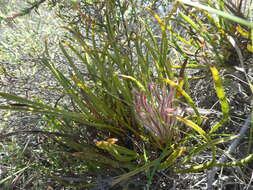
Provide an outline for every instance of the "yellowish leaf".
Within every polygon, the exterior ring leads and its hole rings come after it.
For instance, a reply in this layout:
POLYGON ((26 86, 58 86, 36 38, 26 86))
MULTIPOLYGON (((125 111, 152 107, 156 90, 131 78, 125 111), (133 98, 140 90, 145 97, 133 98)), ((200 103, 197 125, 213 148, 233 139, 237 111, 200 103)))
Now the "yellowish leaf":
POLYGON ((119 140, 115 138, 110 138, 106 140, 108 141, 107 142, 111 144, 114 144, 119 140))
POLYGON ((240 26, 238 26, 240 25, 236 26, 237 33, 238 32, 244 37, 249 38, 250 34, 249 36, 249 32, 244 29, 240 26))
POLYGON ((252 45, 248 44, 247 45, 247 50, 253 53, 253 49, 252 45))

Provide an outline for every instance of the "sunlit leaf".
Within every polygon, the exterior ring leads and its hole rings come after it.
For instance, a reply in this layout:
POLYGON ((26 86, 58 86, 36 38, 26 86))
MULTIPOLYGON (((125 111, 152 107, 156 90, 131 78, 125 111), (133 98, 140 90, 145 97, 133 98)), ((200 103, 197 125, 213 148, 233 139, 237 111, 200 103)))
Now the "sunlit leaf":
POLYGON ((247 31, 239 25, 237 26, 236 27, 237 32, 238 32, 244 37, 249 38, 250 36, 249 32, 247 31))
POLYGON ((247 44, 247 50, 252 53, 253 53, 253 46, 251 44, 247 44))
POLYGON ((222 83, 221 79, 219 75, 219 73, 215 66, 210 66, 210 70, 211 70, 214 82, 214 84, 216 91, 217 96, 219 99, 221 105, 221 109, 223 114, 221 121, 219 122, 214 126, 212 128, 209 133, 211 133, 210 134, 214 132, 226 122, 228 121, 229 117, 229 113, 230 109, 229 108, 229 104, 226 98, 226 97, 222 83))
POLYGON ((241 24, 247 26, 251 28, 253 28, 253 23, 241 18, 230 14, 220 10, 215 9, 209 6, 204 5, 200 3, 187 0, 180 0, 178 1, 188 5, 193 6, 198 8, 203 9, 211 13, 213 13, 228 19, 241 24))

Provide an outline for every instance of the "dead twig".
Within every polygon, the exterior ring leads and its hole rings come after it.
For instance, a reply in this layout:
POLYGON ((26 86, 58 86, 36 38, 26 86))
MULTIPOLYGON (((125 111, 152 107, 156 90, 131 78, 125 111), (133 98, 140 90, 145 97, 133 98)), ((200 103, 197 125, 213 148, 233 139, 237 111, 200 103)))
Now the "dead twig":
POLYGON ((37 9, 39 6, 40 5, 46 1, 47 0, 40 0, 40 1, 33 3, 32 6, 22 10, 23 11, 21 11, 17 13, 15 13, 11 15, 4 18, 4 20, 12 20, 16 18, 16 17, 23 16, 30 13, 33 9, 37 9))
MULTIPOLYGON (((226 161, 227 157, 227 155, 231 154, 235 151, 237 146, 239 145, 240 141, 245 135, 250 126, 251 121, 253 113, 250 113, 247 118, 245 122, 238 135, 236 135, 240 138, 236 138, 231 144, 227 150, 218 161, 217 163, 224 163, 226 161)), ((218 171, 219 169, 218 167, 214 167, 208 174, 207 179, 207 190, 212 190, 213 188, 213 184, 215 175, 218 171)))

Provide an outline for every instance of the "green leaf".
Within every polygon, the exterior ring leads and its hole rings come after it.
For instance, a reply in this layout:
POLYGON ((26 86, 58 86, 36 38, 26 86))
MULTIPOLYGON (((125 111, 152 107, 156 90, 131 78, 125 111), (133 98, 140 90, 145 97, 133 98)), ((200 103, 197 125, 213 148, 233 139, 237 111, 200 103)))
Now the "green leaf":
POLYGON ((200 3, 187 0, 179 0, 179 2, 181 2, 185 4, 199 8, 207 11, 211 13, 213 13, 228 19, 243 25, 247 26, 251 28, 253 28, 253 23, 241 18, 227 13, 223 11, 212 8, 212 7, 201 4, 200 3))
POLYGON ((184 118, 176 115, 170 114, 172 118, 173 117, 174 117, 181 121, 185 124, 191 128, 203 137, 207 142, 211 142, 210 138, 206 132, 199 126, 190 120, 184 118))
POLYGON ((106 141, 98 141, 95 145, 101 149, 106 150, 113 156, 118 160, 121 161, 128 162, 135 159, 139 157, 138 153, 137 153, 134 151, 126 148, 122 146, 120 146, 116 144, 110 143, 106 141))
POLYGON ((166 169, 174 164, 178 157, 179 159, 180 155, 181 157, 182 155, 186 149, 184 148, 186 147, 180 147, 178 148, 172 152, 168 158, 163 162, 162 162, 158 168, 159 170, 163 170, 166 169))
POLYGON ((183 13, 179 12, 181 13, 179 13, 182 18, 194 28, 197 32, 201 30, 200 29, 198 25, 188 16, 183 13))
POLYGON ((194 102, 188 94, 177 84, 173 81, 168 79, 164 79, 166 78, 162 79, 164 81, 170 85, 176 88, 177 91, 186 99, 189 104, 193 109, 195 111, 196 115, 200 116, 200 115, 194 102))
POLYGON ((31 166, 29 165, 25 167, 10 175, 5 178, 0 180, 0 185, 4 184, 4 183, 12 178, 17 175, 23 172, 28 168, 31 166))
POLYGON ((226 122, 228 121, 229 117, 229 104, 226 98, 226 96, 223 87, 221 79, 219 75, 219 73, 215 66, 210 66, 210 69, 212 73, 213 78, 216 91, 216 93, 219 99, 221 106, 221 108, 223 115, 220 122, 219 122, 214 126, 212 128, 209 133, 210 134, 214 132, 226 122))
POLYGON ((135 83, 140 89, 142 91, 146 91, 144 86, 136 79, 134 77, 122 74, 117 75, 123 78, 129 79, 135 83))
MULTIPOLYGON (((208 148, 209 148, 209 142, 208 142, 192 147, 187 148, 192 152, 190 152, 185 156, 183 161, 181 163, 182 165, 186 165, 188 161, 190 161, 191 158, 196 155, 200 152, 208 148)), ((239 137, 237 135, 233 135, 233 136, 221 138, 219 138, 212 140, 212 144, 216 145, 218 144, 225 143, 227 142, 235 139, 239 137)))

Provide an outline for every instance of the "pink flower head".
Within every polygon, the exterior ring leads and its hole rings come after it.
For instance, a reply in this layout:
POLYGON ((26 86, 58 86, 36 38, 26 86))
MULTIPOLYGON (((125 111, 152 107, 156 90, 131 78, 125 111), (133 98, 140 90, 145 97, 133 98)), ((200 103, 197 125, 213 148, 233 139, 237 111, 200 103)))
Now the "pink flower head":
POLYGON ((134 92, 134 98, 135 112, 138 119, 141 124, 154 135, 163 142, 171 138, 175 137, 177 130, 177 123, 178 123, 176 118, 169 115, 170 114, 178 115, 178 114, 182 115, 182 109, 173 106, 174 103, 175 91, 174 87, 170 86, 169 91, 166 86, 161 87, 154 83, 150 83, 148 87, 148 91, 150 92, 150 96, 148 96, 143 92, 134 92))

